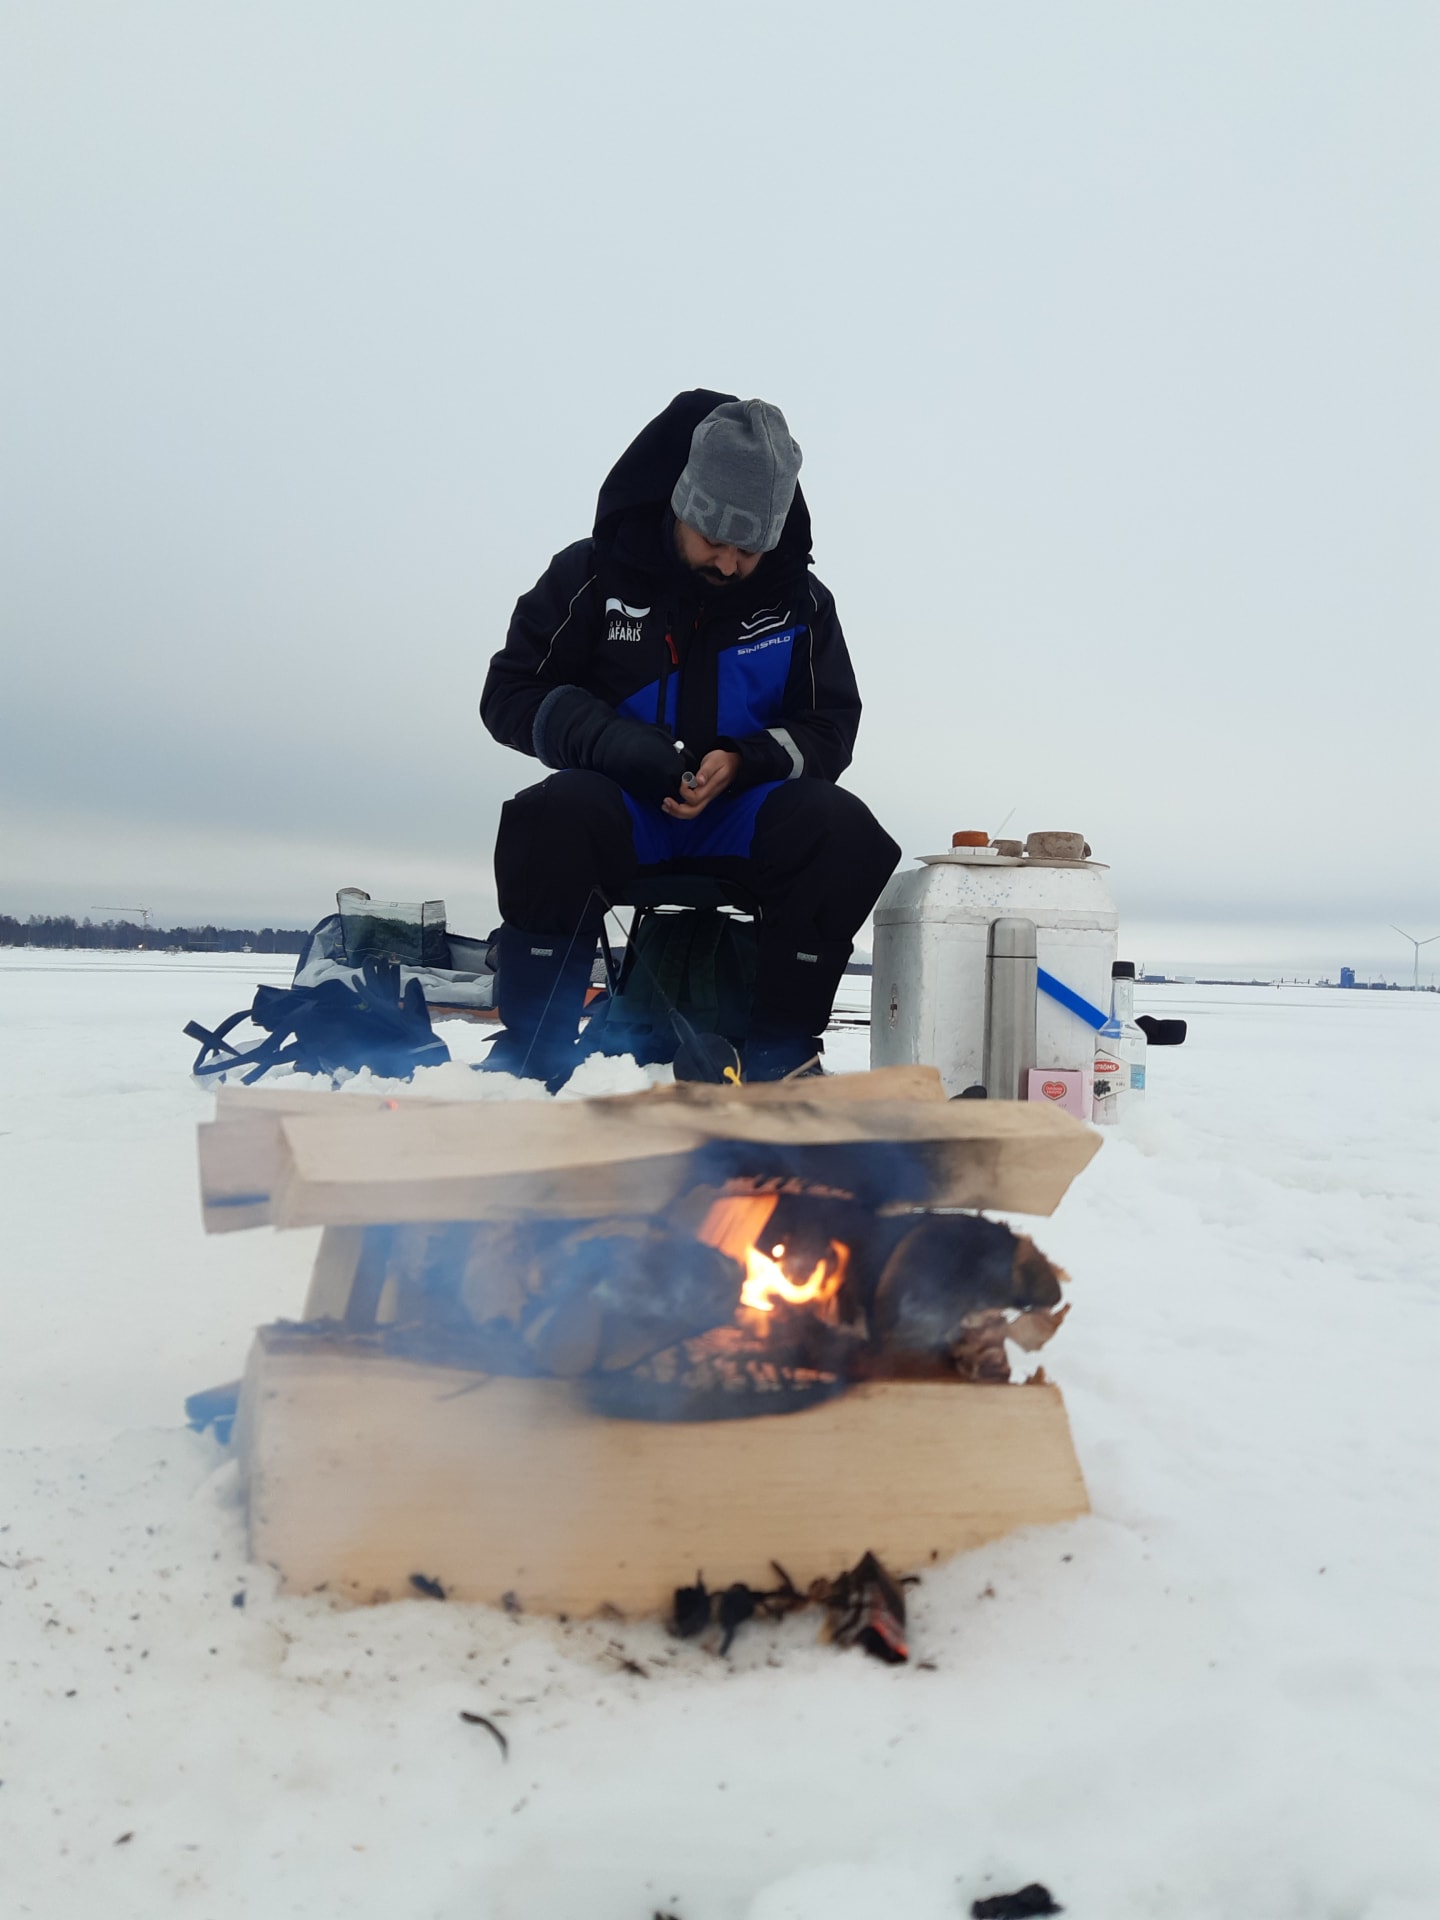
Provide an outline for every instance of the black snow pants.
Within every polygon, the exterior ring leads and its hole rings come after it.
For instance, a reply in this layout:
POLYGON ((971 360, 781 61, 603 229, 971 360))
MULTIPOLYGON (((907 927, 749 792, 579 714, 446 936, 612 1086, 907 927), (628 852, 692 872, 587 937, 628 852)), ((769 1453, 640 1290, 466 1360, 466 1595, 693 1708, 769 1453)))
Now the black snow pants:
POLYGON ((563 770, 517 795, 503 807, 495 858, 500 910, 507 924, 533 935, 598 934, 605 907, 624 900, 633 881, 673 874, 704 874, 739 884, 760 904, 759 962, 751 1023, 752 1037, 822 1034, 857 930, 863 924, 900 857, 900 849, 857 797, 827 781, 805 777, 733 796, 722 795, 693 823, 671 823, 629 799, 616 784, 596 773, 563 770))

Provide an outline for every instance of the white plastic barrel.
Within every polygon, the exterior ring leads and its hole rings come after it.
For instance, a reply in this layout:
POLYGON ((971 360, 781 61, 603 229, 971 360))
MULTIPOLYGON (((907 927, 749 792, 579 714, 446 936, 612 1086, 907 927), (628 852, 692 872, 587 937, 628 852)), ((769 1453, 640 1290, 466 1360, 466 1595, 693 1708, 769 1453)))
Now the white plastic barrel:
MULTIPOLYGON (((1048 862, 1027 857, 1011 859, 964 847, 922 859, 919 868, 895 873, 876 907, 871 1022, 871 1066, 924 1063, 938 1068, 949 1096, 984 1081, 987 940, 991 921, 1017 915, 1035 922, 1037 965, 1102 1011, 1110 1010, 1111 968, 1117 952, 1118 919, 1108 882, 1108 868, 1097 862, 1048 862)), ((1042 991, 1037 1001, 1036 1066, 1091 1071, 1095 1030, 1042 991)))

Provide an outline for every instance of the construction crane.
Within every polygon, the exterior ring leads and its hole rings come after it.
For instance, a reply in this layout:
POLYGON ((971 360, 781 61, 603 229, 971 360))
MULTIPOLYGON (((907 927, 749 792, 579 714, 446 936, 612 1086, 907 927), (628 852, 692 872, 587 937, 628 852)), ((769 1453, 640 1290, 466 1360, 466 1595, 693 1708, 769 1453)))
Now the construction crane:
POLYGON ((141 916, 142 931, 148 935, 150 928, 151 914, 152 910, 147 907, 137 906, 92 907, 92 912, 141 916))
POLYGON ((1412 990, 1419 991, 1419 953, 1422 946, 1430 944, 1440 938, 1440 934, 1429 936, 1423 939, 1418 938, 1390 923, 1392 929, 1411 942, 1414 949, 1414 970, 1412 990))

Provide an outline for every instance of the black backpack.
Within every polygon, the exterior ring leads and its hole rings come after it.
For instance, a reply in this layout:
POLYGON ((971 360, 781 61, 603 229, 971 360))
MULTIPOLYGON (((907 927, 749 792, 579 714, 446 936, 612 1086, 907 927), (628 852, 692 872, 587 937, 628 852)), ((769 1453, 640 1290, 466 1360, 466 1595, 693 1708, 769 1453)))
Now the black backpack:
POLYGON ((700 1033, 719 1035, 738 1048, 747 1035, 758 960, 758 929, 751 923, 705 907, 678 912, 647 911, 637 916, 617 991, 593 1011, 585 1050, 632 1054, 641 1064, 673 1061, 681 1040, 671 1010, 700 1033))
POLYGON ((284 988, 259 985, 251 1006, 230 1016, 213 1031, 192 1020, 182 1031, 201 1043, 192 1072, 201 1077, 242 1069, 245 1084, 253 1083, 273 1067, 290 1066, 302 1072, 331 1075, 366 1068, 386 1078, 410 1078, 416 1066, 444 1064, 451 1058, 447 1045, 434 1034, 421 985, 414 977, 402 990, 399 966, 367 957, 353 982, 331 976, 312 986, 284 988), (245 1052, 230 1045, 226 1036, 246 1018, 265 1031, 269 1037, 245 1052))

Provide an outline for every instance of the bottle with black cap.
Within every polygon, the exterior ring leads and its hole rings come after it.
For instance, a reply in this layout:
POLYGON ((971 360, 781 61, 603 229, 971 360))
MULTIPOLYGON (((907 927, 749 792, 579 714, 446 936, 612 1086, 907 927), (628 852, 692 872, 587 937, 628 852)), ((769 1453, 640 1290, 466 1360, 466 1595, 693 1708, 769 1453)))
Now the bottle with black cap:
POLYGON ((1116 1045, 1117 1057, 1121 1065, 1120 1090, 1122 1108, 1144 1095, 1146 1088, 1146 1066, 1147 1036, 1134 1019, 1135 965, 1127 961, 1116 961, 1112 967, 1112 1017, 1121 1030, 1116 1045))
POLYGON ((1145 1091, 1146 1036, 1133 1019, 1134 963, 1116 961, 1112 967, 1112 1006, 1109 1020, 1096 1034, 1092 1089, 1092 1119, 1099 1125, 1115 1124, 1145 1091))

